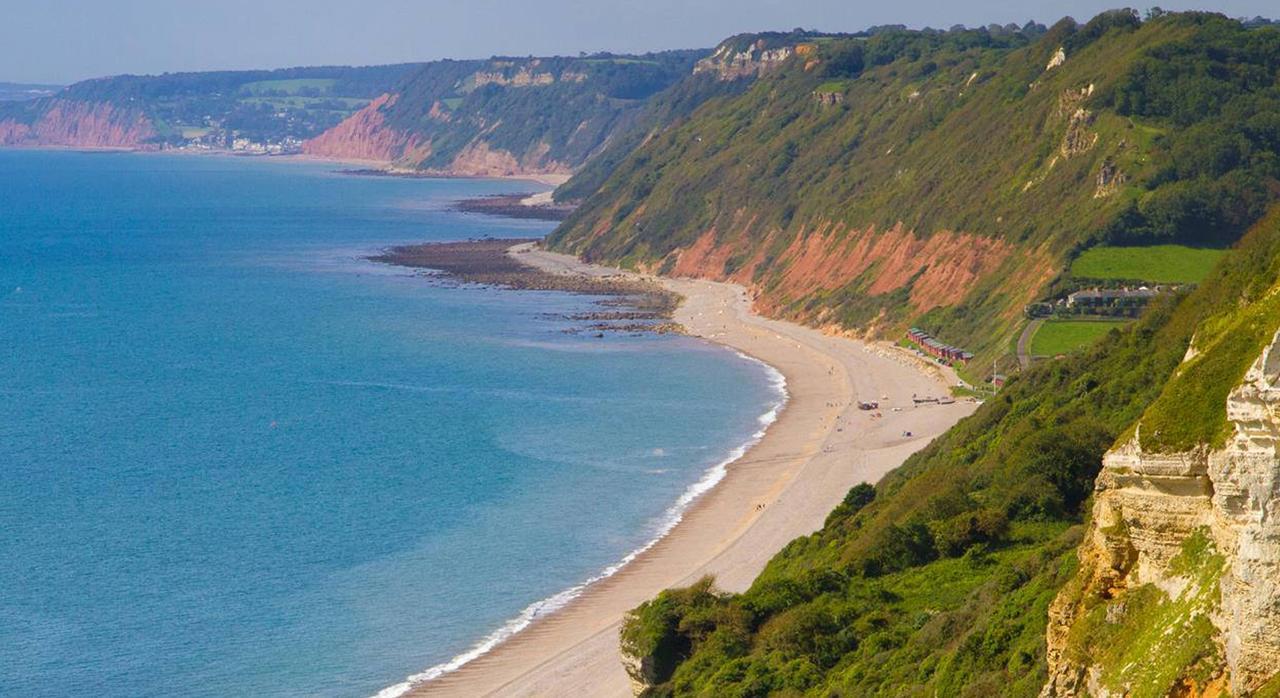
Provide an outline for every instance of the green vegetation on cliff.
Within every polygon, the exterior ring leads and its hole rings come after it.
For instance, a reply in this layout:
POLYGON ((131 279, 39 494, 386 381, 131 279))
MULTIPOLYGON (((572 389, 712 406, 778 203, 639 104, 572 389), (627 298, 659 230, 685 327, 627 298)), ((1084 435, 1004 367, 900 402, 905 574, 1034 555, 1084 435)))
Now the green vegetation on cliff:
POLYGON ((1220 594, 1218 585, 1226 564, 1225 558, 1219 554, 1205 529, 1201 529, 1183 542, 1180 553, 1170 561, 1169 575, 1179 583, 1162 588, 1154 584, 1145 584, 1129 591, 1118 599, 1088 598, 1080 620, 1072 626, 1065 650, 1078 665, 1100 667, 1098 683, 1110 691, 1133 698, 1164 698, 1188 687, 1185 680, 1190 679, 1194 686, 1204 686, 1220 675, 1223 658, 1211 616, 1218 611, 1220 594))
POLYGON ((980 352, 978 366, 1008 351, 1026 304, 1042 297, 1079 251, 1099 243, 1118 245, 1165 243, 1223 246, 1238 238, 1279 190, 1280 108, 1280 31, 1205 14, 1167 14, 1142 22, 1130 11, 1115 11, 1078 26, 1068 19, 1042 30, 922 32, 892 29, 866 35, 799 42, 794 56, 739 95, 709 101, 680 123, 637 147, 551 238, 553 246, 594 259, 737 280, 759 288, 766 306, 781 316, 885 332, 916 324, 942 340, 980 352))
POLYGON ((482 145, 485 150, 503 152, 528 169, 566 169, 579 167, 615 135, 629 131, 649 98, 687 76, 703 50, 681 50, 630 56, 603 54, 582 57, 496 58, 483 61, 440 61, 424 65, 391 91, 395 98, 377 108, 377 126, 393 144, 385 154, 399 166, 422 169, 448 170, 467 149, 482 145))
MULTIPOLYGON (((1141 421, 1140 443, 1145 450, 1171 452, 1186 451, 1201 445, 1220 448, 1231 433, 1224 409, 1229 392, 1239 385, 1249 368, 1280 329, 1280 238, 1255 232, 1248 239, 1253 254, 1231 256, 1212 271, 1202 284, 1222 302, 1204 311, 1207 317, 1198 330, 1192 346, 1195 352, 1168 382, 1141 421)), ((1280 229, 1280 210, 1267 216, 1259 226, 1260 231, 1280 229)))
MULTIPOLYGON (((718 594, 709 582, 687 590, 668 591, 634 611, 623 628, 624 649, 637 658, 661 657, 640 664, 651 695, 752 696, 768 695, 869 696, 873 695, 1036 696, 1046 679, 1045 634, 1048 604, 1075 573, 1081 526, 1102 454, 1136 422, 1179 368, 1193 336, 1213 332, 1240 302, 1274 285, 1280 262, 1280 216, 1266 216, 1194 291, 1158 302, 1142 318, 1083 351, 1033 368, 874 487, 856 486, 817 533, 792 542, 774 558, 745 594, 718 594)), ((1183 660, 1196 663, 1213 652, 1201 615, 1183 613, 1204 595, 1167 601, 1152 595, 1129 612, 1151 618, 1124 626, 1140 641, 1092 642, 1093 650, 1126 659, 1156 653, 1160 661, 1129 668, 1117 680, 1145 681, 1143 691, 1183 672, 1163 670, 1183 660), (1187 635, 1164 639, 1158 619, 1187 616, 1187 635)), ((1189 575, 1213 574, 1216 557, 1191 542, 1185 557, 1189 575)), ((1215 415, 1224 412, 1225 400, 1217 402, 1215 415)))
POLYGON ((574 176, 555 191, 554 196, 557 201, 579 201, 596 192, 630 154, 645 142, 667 129, 682 123, 695 110, 711 99, 738 95, 750 85, 748 80, 718 80, 712 75, 704 74, 679 81, 664 91, 652 96, 630 127, 620 130, 599 154, 591 158, 574 176))

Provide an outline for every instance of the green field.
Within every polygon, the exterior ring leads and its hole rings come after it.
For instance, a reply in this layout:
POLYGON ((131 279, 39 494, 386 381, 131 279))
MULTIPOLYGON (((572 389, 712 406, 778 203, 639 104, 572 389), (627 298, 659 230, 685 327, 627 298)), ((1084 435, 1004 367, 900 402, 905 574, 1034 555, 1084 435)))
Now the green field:
POLYGON ((295 96, 283 97, 256 96, 242 98, 242 102, 252 104, 267 104, 279 108, 291 108, 304 109, 315 108, 316 105, 337 102, 343 104, 348 109, 354 111, 364 106, 370 101, 366 99, 343 97, 305 97, 295 96))
POLYGON ((310 88, 322 92, 330 90, 336 83, 337 79, 321 78, 313 78, 309 79, 291 79, 262 81, 246 83, 241 88, 244 92, 254 95, 258 95, 269 92, 276 91, 292 95, 305 88, 310 88))
POLYGON ((631 58, 616 58, 592 58, 584 59, 583 62, 591 64, 599 64, 610 63, 620 65, 632 65, 636 64, 655 65, 659 65, 659 61, 631 58))
POLYGON ((1226 251, 1217 249, 1195 248, 1178 245, 1159 245, 1139 247, 1094 247, 1084 252, 1071 266, 1071 275, 1084 278, 1136 280, 1166 283, 1196 283, 1203 279, 1226 251))
POLYGON ((1092 343, 1106 334, 1112 329, 1121 327, 1126 323, 1109 321, 1060 321, 1052 320, 1044 323, 1031 339, 1030 354, 1037 356, 1054 356, 1067 353, 1092 343))

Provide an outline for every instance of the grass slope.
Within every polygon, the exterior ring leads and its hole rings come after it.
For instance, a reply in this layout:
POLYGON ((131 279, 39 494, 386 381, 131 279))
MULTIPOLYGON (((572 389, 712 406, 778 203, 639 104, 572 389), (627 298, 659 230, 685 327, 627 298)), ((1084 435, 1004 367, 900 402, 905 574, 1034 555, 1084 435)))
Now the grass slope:
POLYGON ((1125 247, 1101 246, 1087 250, 1072 263, 1070 270, 1075 277, 1109 280, 1128 280, 1161 283, 1197 283, 1205 277, 1222 256, 1224 250, 1205 248, 1195 248, 1179 245, 1157 245, 1153 246, 1125 247))
POLYGON ((1231 433, 1224 409, 1228 393, 1240 383, 1248 369, 1274 337, 1280 326, 1280 239, 1266 235, 1265 231, 1280 229, 1280 210, 1267 216, 1247 241, 1252 255, 1234 255, 1217 266, 1204 280, 1203 285, 1227 301, 1206 312, 1208 317, 1196 334, 1194 348, 1196 352, 1167 384, 1142 419, 1141 444, 1147 450, 1169 452, 1185 451, 1202 444, 1220 448, 1231 433))

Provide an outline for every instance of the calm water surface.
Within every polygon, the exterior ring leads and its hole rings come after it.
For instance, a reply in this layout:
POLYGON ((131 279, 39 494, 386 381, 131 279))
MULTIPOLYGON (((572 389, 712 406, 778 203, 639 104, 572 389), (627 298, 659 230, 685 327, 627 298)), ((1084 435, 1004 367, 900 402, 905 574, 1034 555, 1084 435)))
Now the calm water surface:
POLYGON ((0 151, 0 695, 365 696, 463 652, 531 604, 593 576, 651 538, 675 499, 753 433, 778 396, 761 366, 684 337, 573 337, 552 314, 586 311, 595 299, 559 294, 442 288, 406 271, 361 261, 362 254, 400 242, 542 235, 550 225, 462 215, 447 210, 454 199, 531 187, 512 182, 343 177, 327 165, 194 157, 0 151))

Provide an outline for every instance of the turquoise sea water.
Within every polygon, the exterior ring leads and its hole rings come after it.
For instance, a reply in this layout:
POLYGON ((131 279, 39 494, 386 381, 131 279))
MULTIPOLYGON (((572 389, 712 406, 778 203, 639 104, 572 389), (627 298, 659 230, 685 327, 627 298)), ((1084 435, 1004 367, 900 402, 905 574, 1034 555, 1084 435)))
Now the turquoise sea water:
POLYGON ((0 151, 0 695, 367 696, 465 652, 536 603, 591 578, 650 540, 670 520, 672 504, 753 433, 779 396, 764 368, 722 349, 680 337, 592 337, 563 334, 567 322, 547 315, 585 310, 594 299, 561 294, 438 287, 404 270, 363 262, 360 256, 395 242, 545 234, 551 225, 462 215, 447 210, 452 199, 529 187, 511 182, 343 177, 326 165, 195 157, 0 151))

